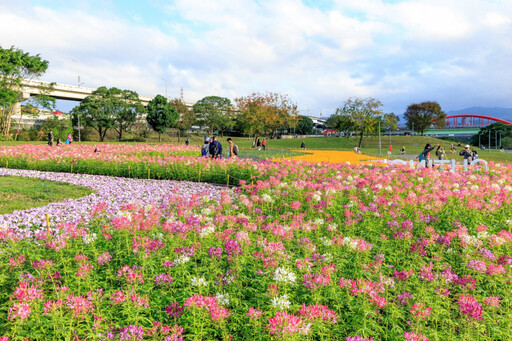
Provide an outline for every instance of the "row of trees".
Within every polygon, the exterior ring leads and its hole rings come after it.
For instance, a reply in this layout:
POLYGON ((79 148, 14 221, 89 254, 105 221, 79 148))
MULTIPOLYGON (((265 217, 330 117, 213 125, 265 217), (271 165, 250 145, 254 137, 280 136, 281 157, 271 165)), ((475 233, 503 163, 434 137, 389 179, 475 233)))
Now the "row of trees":
MULTIPOLYGON (((100 141, 104 140, 108 130, 115 130, 120 141, 124 132, 129 132, 135 123, 140 122, 143 116, 150 127, 161 135, 169 128, 176 129, 178 137, 193 125, 197 125, 205 129, 208 134, 218 133, 222 134, 226 131, 234 131, 257 138, 263 136, 275 137, 279 132, 290 131, 293 127, 299 133, 309 133, 312 129, 312 122, 309 118, 298 115, 297 106, 286 95, 277 93, 254 93, 248 96, 235 98, 233 103, 227 98, 216 96, 208 96, 198 101, 191 110, 179 99, 170 100, 158 94, 145 109, 135 91, 115 88, 100 87, 71 111, 73 126, 81 125, 92 128, 98 132, 100 141)), ((40 77, 47 69, 49 63, 38 55, 32 56, 12 46, 9 50, 0 48, 0 134, 9 138, 12 118, 16 105, 20 100, 23 80, 40 77)), ((381 108, 383 103, 373 98, 350 98, 327 121, 328 126, 347 133, 354 132, 360 137, 359 146, 364 136, 375 133, 379 124, 382 130, 397 129, 398 117, 393 113, 384 113, 381 108)), ((435 121, 437 125, 443 126, 445 116, 437 102, 425 102, 417 104, 411 104, 404 113, 407 127, 422 134, 435 121)), ((37 115, 37 106, 53 110, 55 106, 55 100, 46 94, 51 91, 51 86, 47 89, 43 89, 42 94, 31 98, 26 104, 22 114, 37 115)))

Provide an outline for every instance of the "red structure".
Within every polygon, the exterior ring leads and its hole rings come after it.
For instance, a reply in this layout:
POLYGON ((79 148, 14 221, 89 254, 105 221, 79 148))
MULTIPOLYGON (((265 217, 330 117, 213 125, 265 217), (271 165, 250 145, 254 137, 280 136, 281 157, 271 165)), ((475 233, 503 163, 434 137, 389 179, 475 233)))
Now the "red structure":
POLYGON ((337 130, 325 130, 324 132, 323 130, 323 135, 326 136, 334 135, 337 134, 337 130))
MULTIPOLYGON (((457 128, 478 127, 482 127, 490 125, 494 123, 502 123, 508 125, 512 125, 512 123, 498 118, 488 117, 490 116, 478 115, 462 114, 460 115, 453 115, 445 117, 444 119, 446 123, 446 128, 457 128)), ((438 121, 434 120, 433 122, 438 121)))

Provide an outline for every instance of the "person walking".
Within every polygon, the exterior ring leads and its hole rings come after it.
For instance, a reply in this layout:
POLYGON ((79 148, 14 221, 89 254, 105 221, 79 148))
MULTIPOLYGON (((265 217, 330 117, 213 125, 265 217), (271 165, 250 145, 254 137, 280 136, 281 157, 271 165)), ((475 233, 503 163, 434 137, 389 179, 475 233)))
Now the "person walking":
POLYGON ((48 144, 49 146, 53 146, 53 143, 54 137, 53 133, 50 129, 50 132, 48 134, 48 144))
POLYGON ((301 145, 301 149, 303 150, 306 150, 306 145, 304 141, 302 141, 301 145))
POLYGON ((189 146, 189 139, 187 138, 185 142, 186 146, 189 146))
POLYGON ((231 158, 237 158, 238 156, 238 151, 239 153, 238 146, 235 144, 234 144, 231 138, 228 138, 227 141, 229 144, 229 153, 228 157, 231 158))
POLYGON ((214 159, 221 158, 222 158, 222 154, 223 150, 222 144, 218 141, 217 141, 215 136, 214 135, 211 139, 211 142, 209 147, 210 157, 214 159))
POLYGON ((264 150, 266 150, 267 143, 265 139, 263 139, 262 144, 263 151, 264 150))
POLYGON ((400 155, 405 155, 406 150, 405 146, 402 146, 400 153, 400 155))
POLYGON ((260 150, 261 150, 261 144, 260 139, 258 139, 256 145, 257 149, 260 150))
POLYGON ((432 147, 430 144, 431 143, 427 143, 424 149, 418 156, 419 162, 425 161, 425 165, 428 169, 429 165, 430 152, 436 148, 440 144, 436 144, 436 145, 432 147))
POLYGON ((470 149, 470 147, 469 145, 465 145, 465 148, 459 152, 459 155, 464 157, 464 160, 467 160, 467 164, 470 165, 473 160, 473 155, 470 149))
POLYGON ((72 138, 71 134, 68 134, 66 141, 66 144, 71 144, 72 142, 72 138))

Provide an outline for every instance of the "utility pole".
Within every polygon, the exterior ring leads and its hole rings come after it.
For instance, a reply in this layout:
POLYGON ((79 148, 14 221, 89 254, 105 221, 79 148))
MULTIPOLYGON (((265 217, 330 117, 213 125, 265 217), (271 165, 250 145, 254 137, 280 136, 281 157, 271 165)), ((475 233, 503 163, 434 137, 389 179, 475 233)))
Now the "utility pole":
POLYGON ((491 131, 489 128, 489 143, 488 141, 489 147, 488 145, 489 149, 488 147, 489 150, 489 154, 490 153, 491 147, 491 131))
POLYGON ((380 123, 380 119, 378 123, 379 140, 379 155, 381 155, 381 134, 380 123))
POLYGON ((497 133, 499 132, 495 131, 495 149, 498 150, 498 144, 497 133))

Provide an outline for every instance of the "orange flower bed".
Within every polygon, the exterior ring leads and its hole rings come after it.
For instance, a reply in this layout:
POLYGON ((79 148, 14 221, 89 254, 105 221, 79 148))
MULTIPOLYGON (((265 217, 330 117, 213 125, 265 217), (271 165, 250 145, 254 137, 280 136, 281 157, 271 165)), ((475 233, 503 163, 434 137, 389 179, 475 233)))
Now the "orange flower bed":
POLYGON ((286 158, 277 159, 274 161, 293 160, 311 162, 325 162, 338 164, 341 163, 349 162, 352 164, 357 164, 366 161, 380 159, 380 158, 373 156, 369 156, 355 153, 351 151, 336 151, 328 150, 330 151, 320 150, 308 150, 304 151, 306 155, 295 156, 286 158))

